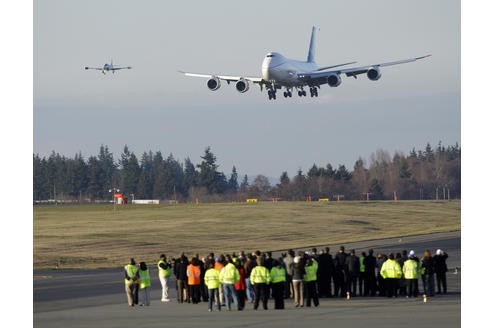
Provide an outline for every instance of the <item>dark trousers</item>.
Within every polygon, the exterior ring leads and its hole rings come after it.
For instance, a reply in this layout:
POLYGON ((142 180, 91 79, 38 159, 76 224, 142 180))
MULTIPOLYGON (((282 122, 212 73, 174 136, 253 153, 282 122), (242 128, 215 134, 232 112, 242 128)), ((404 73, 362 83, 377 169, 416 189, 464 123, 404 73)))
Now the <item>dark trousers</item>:
POLYGON ((447 291, 446 277, 446 273, 444 272, 442 273, 436 273, 436 277, 437 283, 438 293, 441 294, 442 292, 442 288, 440 287, 443 287, 443 293, 446 293, 447 291))
POLYGON ((377 280, 378 284, 379 296, 386 296, 387 291, 385 279, 379 273, 377 280))
POLYGON ((274 299, 275 305, 274 309, 284 309, 284 289, 285 282, 279 282, 271 285, 272 287, 272 295, 274 299))
POLYGON ((189 287, 190 295, 190 299, 193 304, 196 304, 200 302, 201 296, 201 286, 199 285, 190 285, 189 287))
POLYGON ((318 275, 318 284, 317 282, 318 288, 318 293, 319 297, 331 297, 331 283, 330 274, 326 271, 325 271, 318 275))
POLYGON ((427 274, 426 277, 426 286, 427 296, 432 297, 430 296, 435 296, 435 281, 434 274, 427 274))
POLYGON ((365 278, 365 274, 364 272, 360 272, 358 280, 359 297, 360 296, 364 296, 364 288, 363 290, 365 278))
POLYGON ((407 296, 408 295, 410 297, 417 297, 419 292, 418 287, 418 280, 416 279, 405 279, 406 281, 408 292, 407 296))
POLYGON ((346 285, 344 272, 339 270, 335 272, 334 279, 334 296, 336 297, 340 296, 341 297, 345 297, 346 289, 346 285))
POLYGON ((357 284, 358 275, 356 274, 349 273, 347 277, 347 281, 346 292, 352 293, 350 294, 353 296, 357 295, 356 294, 357 284))
POLYGON ((255 296, 254 305, 254 310, 257 310, 259 305, 260 300, 260 298, 263 304, 263 308, 266 310, 268 309, 268 305, 267 307, 268 301, 269 289, 266 283, 257 283, 253 285, 254 289, 255 296))
POLYGON ((292 276, 286 275, 286 279, 284 291, 284 297, 287 298, 294 297, 293 285, 292 280, 292 276))
POLYGON ((135 305, 138 305, 139 301, 139 285, 136 284, 135 287, 135 293, 133 295, 133 301, 135 305))
POLYGON ((201 282, 200 286, 201 296, 202 301, 207 302, 209 298, 208 295, 209 294, 207 286, 203 283, 205 282, 201 282))
MULTIPOLYGON (((219 292, 218 288, 214 289, 208 289, 208 309, 212 310, 213 302, 216 300, 214 299, 219 300, 219 292)), ((221 309, 221 302, 217 301, 217 308, 219 312, 221 309)))
POLYGON ((387 295, 387 297, 393 297, 391 296, 397 297, 398 281, 400 279, 388 278, 386 279, 384 279, 386 287, 387 295))
POLYGON ((364 283, 364 296, 375 296, 377 288, 376 283, 376 278, 374 275, 370 274, 365 274, 364 283))
POLYGON ((238 299, 238 310, 243 310, 245 306, 246 294, 246 290, 240 290, 236 289, 236 291, 238 299))
POLYGON ((309 307, 311 306, 311 301, 312 299, 315 307, 319 306, 319 301, 317 291, 316 281, 310 281, 305 283, 306 306, 309 307))

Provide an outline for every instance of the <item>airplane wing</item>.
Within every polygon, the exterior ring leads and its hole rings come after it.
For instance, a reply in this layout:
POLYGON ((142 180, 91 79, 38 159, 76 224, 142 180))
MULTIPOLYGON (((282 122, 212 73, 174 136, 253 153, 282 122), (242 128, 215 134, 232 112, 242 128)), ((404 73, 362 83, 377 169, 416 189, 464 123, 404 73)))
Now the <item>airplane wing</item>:
POLYGON ((432 55, 427 55, 408 59, 371 65, 352 68, 348 68, 344 69, 327 71, 323 72, 315 72, 298 74, 299 78, 304 81, 315 85, 318 84, 318 85, 323 84, 327 82, 326 80, 328 76, 338 74, 336 75, 344 74, 349 77, 350 76, 357 78, 357 75, 367 73, 370 68, 374 68, 383 67, 401 64, 412 62, 421 59, 431 56, 432 55))
POLYGON ((127 67, 113 67, 112 70, 117 70, 125 69, 129 69, 133 68, 129 66, 127 67))
POLYGON ((222 75, 212 74, 205 74, 193 73, 181 71, 178 71, 181 73, 187 76, 196 77, 207 78, 211 78, 215 77, 221 80, 224 80, 228 82, 228 83, 233 82, 239 81, 240 79, 244 79, 254 83, 257 84, 267 84, 263 79, 259 77, 237 76, 222 75))
POLYGON ((92 69, 98 70, 102 70, 104 68, 99 67, 101 68, 89 67, 85 67, 85 70, 92 69))

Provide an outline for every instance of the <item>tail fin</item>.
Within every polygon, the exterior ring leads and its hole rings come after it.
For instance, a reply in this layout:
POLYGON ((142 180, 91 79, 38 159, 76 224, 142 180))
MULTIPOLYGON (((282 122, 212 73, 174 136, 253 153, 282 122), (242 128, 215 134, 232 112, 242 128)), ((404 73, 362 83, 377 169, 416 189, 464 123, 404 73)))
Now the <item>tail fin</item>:
POLYGON ((317 27, 313 26, 312 31, 310 42, 308 55, 307 62, 314 62, 314 56, 315 38, 315 32, 316 28, 317 27))

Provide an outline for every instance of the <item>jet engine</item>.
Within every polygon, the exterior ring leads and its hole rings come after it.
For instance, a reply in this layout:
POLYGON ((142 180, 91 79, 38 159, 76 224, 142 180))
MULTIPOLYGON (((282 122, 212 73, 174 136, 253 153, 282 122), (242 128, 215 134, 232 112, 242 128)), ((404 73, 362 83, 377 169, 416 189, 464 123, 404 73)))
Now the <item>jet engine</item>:
POLYGON ((207 87, 212 91, 214 91, 220 88, 220 81, 218 77, 214 76, 212 76, 207 82, 207 87))
POLYGON ((369 79, 370 80, 375 81, 379 80, 381 76, 381 72, 378 67, 372 67, 374 68, 370 68, 367 72, 367 76, 369 79))
POLYGON ((249 85, 247 80, 241 78, 240 80, 236 82, 235 86, 237 91, 241 93, 243 93, 249 90, 249 85))
POLYGON ((342 80, 339 74, 332 74, 327 77, 327 82, 330 87, 336 87, 340 85, 342 81, 342 80))

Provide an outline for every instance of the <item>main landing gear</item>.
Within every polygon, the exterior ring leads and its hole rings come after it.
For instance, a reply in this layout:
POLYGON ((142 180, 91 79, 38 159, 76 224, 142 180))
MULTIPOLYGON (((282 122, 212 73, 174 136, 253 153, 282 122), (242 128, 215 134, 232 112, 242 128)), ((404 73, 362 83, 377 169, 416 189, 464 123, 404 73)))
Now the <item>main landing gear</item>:
POLYGON ((288 90, 284 92, 284 96, 285 98, 290 97, 292 97, 292 93, 291 90, 287 89, 288 90))
POLYGON ((318 91, 317 87, 311 87, 310 89, 310 93, 311 97, 318 97, 318 91))
POLYGON ((274 99, 275 101, 276 97, 276 90, 268 90, 268 96, 269 100, 274 99))

